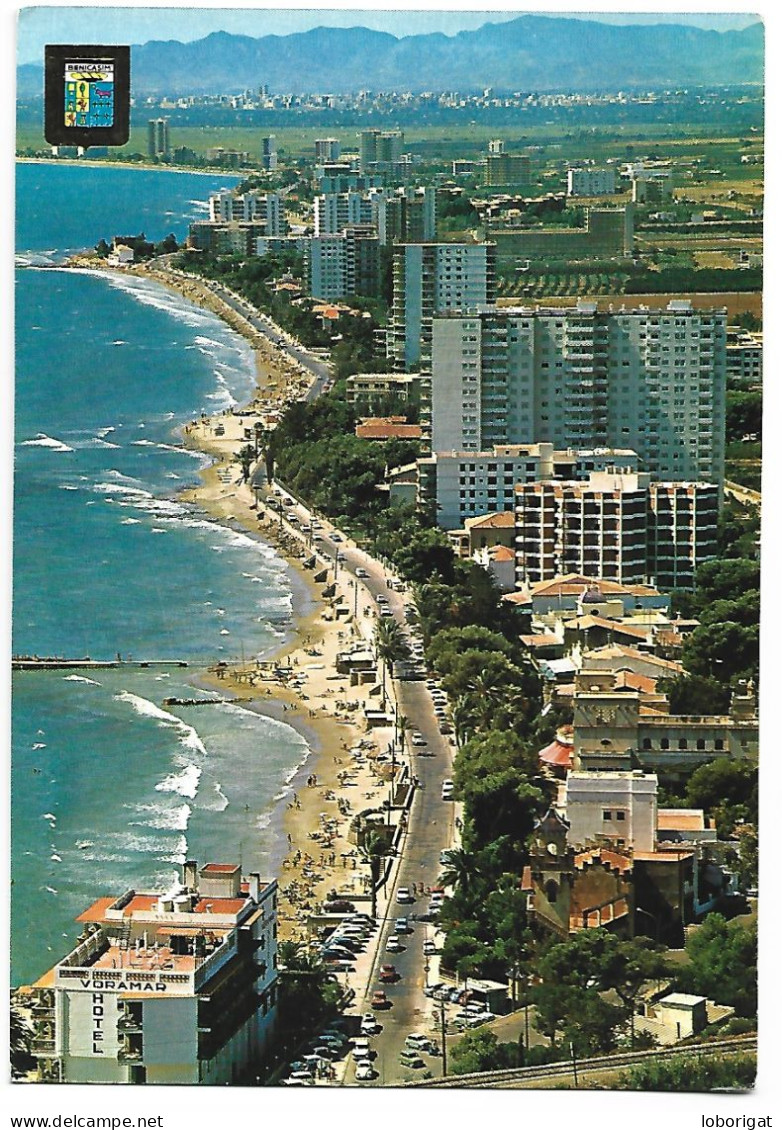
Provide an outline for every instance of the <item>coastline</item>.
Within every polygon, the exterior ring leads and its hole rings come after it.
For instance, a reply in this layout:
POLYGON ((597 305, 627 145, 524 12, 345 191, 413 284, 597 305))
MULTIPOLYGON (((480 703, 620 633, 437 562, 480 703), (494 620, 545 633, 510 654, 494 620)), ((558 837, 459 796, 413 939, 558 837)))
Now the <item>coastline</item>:
POLYGON ((256 169, 232 170, 218 166, 206 168, 195 168, 185 165, 162 165, 143 162, 118 161, 105 159, 38 157, 23 156, 16 154, 14 160, 19 163, 52 165, 68 167, 72 166, 93 168, 98 167, 181 173, 214 177, 223 175, 235 177, 240 181, 253 174, 257 174, 261 171, 256 169))
POLYGON ((306 942, 306 913, 327 899, 331 891, 369 904, 369 873, 349 835, 352 816, 365 809, 382 809, 391 770, 374 758, 385 749, 391 731, 373 731, 369 737, 362 714, 373 688, 366 684, 351 688, 349 679, 335 672, 338 652, 367 637, 372 624, 368 597, 360 602, 349 577, 327 575, 335 590, 331 596, 302 563, 308 552, 292 531, 285 530, 277 515, 265 510, 261 496, 244 483, 234 455, 247 441, 245 427, 257 414, 273 414, 299 395, 300 369, 199 281, 173 277, 141 267, 133 270, 209 309, 251 342, 255 353, 257 389, 247 406, 190 422, 184 429, 183 443, 210 456, 213 462, 200 472, 201 484, 182 493, 185 501, 194 502, 221 523, 236 525, 273 548, 286 563, 293 590, 292 620, 286 640, 258 658, 234 665, 213 667, 196 675, 193 684, 244 698, 243 707, 289 725, 305 739, 310 751, 291 779, 287 807, 278 802, 267 830, 271 859, 280 885, 279 938, 306 942), (360 608, 361 617, 340 617, 337 605, 360 608))

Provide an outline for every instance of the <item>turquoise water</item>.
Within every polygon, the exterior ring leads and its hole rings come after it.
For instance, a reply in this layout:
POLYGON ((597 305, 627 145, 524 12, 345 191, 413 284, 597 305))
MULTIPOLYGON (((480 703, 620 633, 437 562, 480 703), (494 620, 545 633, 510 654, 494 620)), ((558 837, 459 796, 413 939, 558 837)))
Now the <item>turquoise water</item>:
MULTIPOLYGON (((142 279, 20 266, 16 273, 16 383, 13 651, 22 654, 185 660, 190 668, 14 673, 12 713, 12 982, 27 981, 43 972, 77 934, 72 919, 98 895, 168 883, 183 858, 236 860, 269 873, 275 865, 274 813, 308 747, 290 727, 235 706, 164 707, 165 697, 203 697, 187 682, 197 669, 220 659, 263 654, 283 639, 291 624, 292 576, 272 550, 240 530, 222 527, 177 495, 196 480, 204 459, 180 447, 180 427, 203 408, 212 413, 244 401, 253 387, 253 357, 245 342, 211 314, 142 279)), ((231 180, 161 172, 22 164, 17 171, 17 254, 19 263, 42 264, 116 234, 185 235, 188 220, 202 214, 207 193, 231 180)))

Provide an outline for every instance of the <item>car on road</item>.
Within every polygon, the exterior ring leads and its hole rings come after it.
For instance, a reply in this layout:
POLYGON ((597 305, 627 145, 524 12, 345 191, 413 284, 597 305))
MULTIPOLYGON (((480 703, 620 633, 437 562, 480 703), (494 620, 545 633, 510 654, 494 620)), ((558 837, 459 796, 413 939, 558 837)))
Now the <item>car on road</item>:
POLYGON ((394 928, 397 935, 411 933, 412 928, 407 918, 405 917, 400 917, 395 920, 395 924, 394 928))
POLYGON ((402 1066, 415 1069, 426 1067, 425 1064, 419 1053, 411 1050, 403 1049, 400 1053, 400 1062, 402 1066))
POLYGON ((436 944, 430 939, 426 939, 423 944, 423 955, 428 956, 435 954, 437 950, 436 944))
POLYGON ((357 578, 368 578, 369 574, 367 570, 361 567, 357 567, 355 570, 355 574, 357 578))
POLYGON ((408 887, 401 887, 397 890, 396 897, 396 903, 407 904, 414 902, 414 899, 408 887))
POLYGON ((371 1060, 361 1060, 356 1063, 355 1077, 357 1081, 365 1081, 373 1079, 375 1076, 375 1072, 371 1060))
POLYGON ((386 945, 386 951, 396 953, 403 951, 404 947, 401 945, 399 937, 395 934, 389 936, 386 945))
POLYGON ((414 731, 411 737, 411 741, 412 745, 417 746, 424 746, 427 744, 426 740, 420 732, 414 731))
POLYGON ((399 975, 394 964, 385 964, 380 967, 379 980, 383 983, 394 983, 399 979, 399 975))
POLYGON ((290 1086, 311 1086, 315 1084, 315 1080, 313 1076, 306 1072, 294 1072, 283 1080, 283 1085, 290 1086))
POLYGON ((433 1046, 433 1042, 429 1037, 422 1033, 409 1033, 405 1039, 405 1048, 414 1051, 421 1051, 429 1053, 433 1046))
POLYGON ((372 1035, 377 1033, 379 1026, 375 1017, 372 1012, 363 1014, 360 1025, 360 1034, 364 1037, 372 1035))
POLYGON ((384 990, 377 990, 373 992, 370 1004, 372 1009, 384 1009, 389 1007, 390 1003, 384 990))
POLYGON ((352 1052, 352 1056, 355 1061, 369 1060, 371 1053, 371 1049, 368 1038, 359 1038, 354 1041, 352 1052))
POLYGON ((454 782, 450 779, 445 779, 442 783, 441 794, 443 800, 449 800, 453 799, 454 789, 454 782))

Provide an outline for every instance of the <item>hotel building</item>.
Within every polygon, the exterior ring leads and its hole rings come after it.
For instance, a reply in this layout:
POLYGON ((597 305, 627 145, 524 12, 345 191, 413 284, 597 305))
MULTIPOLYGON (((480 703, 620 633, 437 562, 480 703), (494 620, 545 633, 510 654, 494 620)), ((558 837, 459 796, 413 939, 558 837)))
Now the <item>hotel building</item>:
POLYGON ((126 891, 123 895, 99 898, 76 919, 84 928, 74 948, 33 986, 32 1016, 35 1032, 31 1051, 38 1057, 40 1081, 74 1083, 227 1084, 256 1079, 274 1031, 277 1014, 277 882, 262 883, 258 873, 242 879, 239 866, 209 863, 200 869, 191 861, 184 864, 183 884, 166 894, 126 891))

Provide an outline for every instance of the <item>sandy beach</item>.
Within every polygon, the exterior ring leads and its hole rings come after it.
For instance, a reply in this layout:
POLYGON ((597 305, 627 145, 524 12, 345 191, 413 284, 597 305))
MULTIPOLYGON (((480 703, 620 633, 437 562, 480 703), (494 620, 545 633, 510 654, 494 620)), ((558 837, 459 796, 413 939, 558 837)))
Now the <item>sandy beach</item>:
POLYGON ((132 271, 154 279, 217 313, 249 340, 255 350, 257 390, 247 408, 194 420, 184 429, 184 444, 208 453, 215 461, 201 474, 202 484, 184 495, 223 523, 238 525, 277 549, 292 571, 295 615, 291 638, 271 655, 238 664, 214 667, 200 680, 229 697, 242 697, 244 707, 288 723, 303 735, 312 752, 291 784, 293 792, 277 825, 280 842, 272 854, 280 860, 279 939, 306 940, 306 915, 334 894, 369 906, 369 868, 348 835, 353 815, 368 809, 381 809, 389 791, 391 768, 386 761, 392 728, 366 730, 364 706, 378 707, 377 687, 367 683, 356 686, 336 671, 337 654, 371 637, 375 621, 371 600, 342 569, 335 580, 332 565, 327 574, 327 584, 334 587, 332 595, 324 596, 323 563, 305 569, 304 559, 313 555, 301 536, 266 505, 266 490, 255 491, 244 481, 236 456, 258 419, 270 419, 302 391, 302 371, 199 281, 183 280, 143 267, 132 271))

